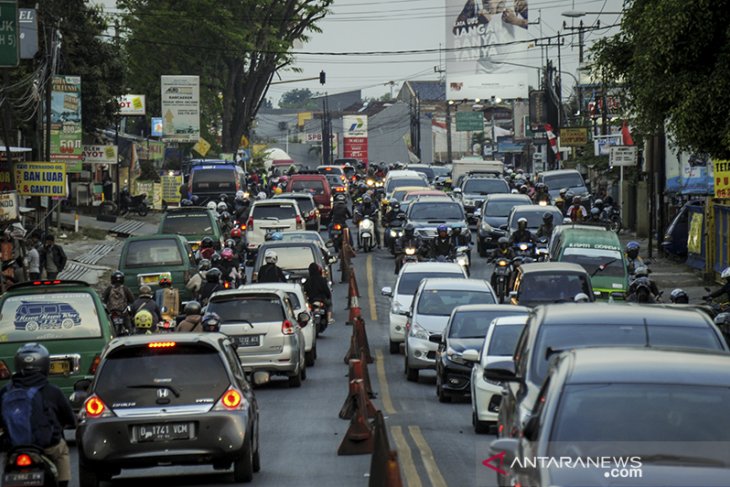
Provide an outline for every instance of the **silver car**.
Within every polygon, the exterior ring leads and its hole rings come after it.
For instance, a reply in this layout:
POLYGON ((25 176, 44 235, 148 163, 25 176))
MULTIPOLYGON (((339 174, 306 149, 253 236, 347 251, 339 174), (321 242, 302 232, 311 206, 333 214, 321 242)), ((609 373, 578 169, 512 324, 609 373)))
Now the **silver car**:
POLYGON ((218 313, 221 320, 221 331, 232 338, 237 347, 237 352, 244 370, 248 373, 264 373, 254 375, 254 382, 258 384, 267 382, 271 375, 282 375, 288 377, 290 387, 299 387, 306 376, 305 351, 305 339, 302 327, 307 326, 310 318, 308 313, 301 313, 295 318, 294 308, 286 292, 279 289, 244 289, 218 291, 212 295, 206 311, 218 313))
POLYGON ((437 278, 428 278, 421 281, 415 295, 410 309, 407 313, 405 352, 405 373, 409 381, 417 381, 420 369, 435 369, 436 354, 440 340, 453 309, 458 306, 474 304, 496 304, 494 291, 486 280, 472 279, 437 278), (430 339, 434 334, 434 341, 430 339))

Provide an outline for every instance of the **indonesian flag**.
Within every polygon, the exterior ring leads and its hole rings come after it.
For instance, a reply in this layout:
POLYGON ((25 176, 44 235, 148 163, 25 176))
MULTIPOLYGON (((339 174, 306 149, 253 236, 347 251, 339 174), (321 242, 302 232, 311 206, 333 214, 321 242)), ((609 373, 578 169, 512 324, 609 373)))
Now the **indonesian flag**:
POLYGON ((625 119, 622 124, 621 135, 622 133, 622 141, 623 145, 628 146, 632 146, 635 144, 634 143, 627 123, 625 119))
POLYGON ((547 122, 544 126, 546 132, 548 141, 553 152, 554 152, 556 161, 560 161, 561 158, 558 146, 558 141, 556 136, 553 131, 552 125, 547 122))

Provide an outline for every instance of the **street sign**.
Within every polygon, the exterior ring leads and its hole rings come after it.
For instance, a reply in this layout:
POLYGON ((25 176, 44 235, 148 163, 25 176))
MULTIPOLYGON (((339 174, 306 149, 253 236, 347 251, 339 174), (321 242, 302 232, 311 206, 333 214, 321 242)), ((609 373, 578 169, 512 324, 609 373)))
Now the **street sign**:
POLYGON ((473 112, 464 111, 460 112, 456 112, 456 131, 475 131, 479 132, 484 131, 484 119, 483 112, 479 111, 473 112))
POLYGON ((609 162, 611 166, 635 166, 638 159, 638 146, 617 146, 610 146, 609 162))
POLYGON ((20 55, 21 59, 32 59, 38 51, 38 31, 36 11, 35 9, 19 9, 20 49, 20 55))
POLYGON ((193 146, 193 150, 200 154, 200 155, 205 156, 211 148, 211 144, 201 137, 195 145, 193 146))
POLYGON ((585 146, 588 142, 588 129, 585 127, 562 127, 560 130, 560 145, 570 147, 580 147, 585 146))
POLYGON ((13 67, 18 66, 20 57, 19 40, 19 30, 17 0, 0 0, 0 67, 13 67))

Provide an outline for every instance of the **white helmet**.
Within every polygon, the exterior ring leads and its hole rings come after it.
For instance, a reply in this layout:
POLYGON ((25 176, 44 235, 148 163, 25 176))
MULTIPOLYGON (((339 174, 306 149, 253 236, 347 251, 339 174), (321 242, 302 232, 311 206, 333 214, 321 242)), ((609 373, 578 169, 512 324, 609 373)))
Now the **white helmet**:
POLYGON ((220 212, 228 211, 228 207, 226 203, 222 202, 219 202, 217 205, 217 211, 220 212))
POLYGON ((265 200, 267 197, 266 193, 262 191, 258 193, 256 197, 257 200, 265 200))
POLYGON ((245 199, 245 194, 243 190, 238 190, 235 195, 235 199, 237 200, 241 200, 245 199))
POLYGON ((208 210, 215 211, 217 210, 217 206, 215 202, 213 201, 209 201, 206 206, 208 210))
POLYGON ((648 275, 648 271, 647 267, 643 266, 639 266, 635 269, 634 274, 636 278, 643 277, 647 277, 648 275))
POLYGON ((577 293, 574 298, 574 302, 589 302, 589 296, 584 293, 577 293))
POLYGON ((266 263, 272 264, 276 264, 278 260, 278 257, 275 251, 271 249, 268 250, 267 249, 264 256, 266 263))
POLYGON ((724 279, 729 279, 730 277, 730 267, 726 267, 722 272, 721 274, 721 278, 724 279))

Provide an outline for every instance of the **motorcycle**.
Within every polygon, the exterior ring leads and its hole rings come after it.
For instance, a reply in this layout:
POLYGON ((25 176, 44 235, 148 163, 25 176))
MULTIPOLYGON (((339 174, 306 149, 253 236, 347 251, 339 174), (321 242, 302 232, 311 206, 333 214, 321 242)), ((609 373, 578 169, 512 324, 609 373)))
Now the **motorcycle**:
POLYGON ((333 243, 335 251, 338 253, 340 252, 342 247, 343 231, 343 227, 340 223, 336 223, 332 226, 331 235, 331 239, 333 243))
POLYGON ((648 304, 652 304, 661 302, 661 296, 664 291, 660 291, 655 297, 652 292, 652 283, 648 277, 640 277, 631 282, 629 288, 631 292, 627 298, 627 302, 632 302, 648 304))
MULTIPOLYGON (((704 298, 705 304, 711 311, 711 317, 715 317, 722 313, 730 312, 730 302, 726 302, 718 303, 714 302, 713 298, 708 296, 704 298)), ((704 289, 708 294, 712 292, 711 288, 705 287, 704 289)))
POLYGON ((502 304, 508 295, 508 289, 510 278, 512 272, 511 261, 505 257, 501 257, 496 259, 494 266, 492 282, 500 304, 502 304))
POLYGON ((466 273, 467 277, 471 276, 470 275, 470 270, 469 247, 467 246, 460 246, 455 249, 454 257, 454 261, 462 267, 466 273))
POLYGON ((363 249, 364 252, 370 252, 375 246, 375 238, 374 234, 375 230, 375 225, 373 220, 368 215, 363 215, 358 224, 358 247, 363 249))
POLYGON ((124 216, 131 211, 137 212, 139 216, 145 217, 149 211, 149 206, 146 200, 148 195, 144 193, 135 196, 131 196, 128 190, 123 190, 120 196, 120 215, 124 216))
POLYGON ((115 310, 111 310, 110 315, 111 320, 116 336, 122 336, 129 335, 131 331, 127 328, 126 319, 128 314, 127 310, 123 311, 115 310))
POLYGON ((522 242, 514 244, 514 252, 517 257, 527 257, 533 259, 534 257, 534 245, 530 242, 522 242))
POLYGON ((616 233, 620 232, 622 228, 622 222, 620 212, 618 208, 612 206, 608 206, 603 209, 601 214, 601 218, 608 228, 610 230, 616 233))
POLYGON ((324 332, 328 326, 328 322, 326 314, 326 307, 324 302, 320 301, 313 301, 311 304, 311 311, 313 323, 315 327, 317 335, 324 332))
POLYGON ((540 262, 548 261, 548 237, 540 237, 537 241, 536 248, 535 253, 536 251, 536 260, 540 262))
POLYGON ((56 467, 40 448, 32 446, 19 446, 11 449, 7 454, 5 458, 2 482, 2 487, 57 487, 58 483, 58 473, 56 467))

